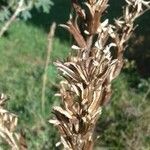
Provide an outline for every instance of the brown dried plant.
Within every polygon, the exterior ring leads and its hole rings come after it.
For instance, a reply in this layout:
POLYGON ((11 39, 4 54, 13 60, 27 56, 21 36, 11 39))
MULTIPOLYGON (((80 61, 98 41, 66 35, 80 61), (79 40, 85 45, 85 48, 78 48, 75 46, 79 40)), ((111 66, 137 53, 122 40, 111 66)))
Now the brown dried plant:
POLYGON ((1 94, 0 97, 0 136, 9 146, 10 144, 11 149, 14 150, 26 150, 27 148, 27 146, 25 142, 24 136, 21 134, 16 133, 15 131, 17 124, 18 119, 17 116, 9 112, 5 109, 4 110, 5 103, 7 99, 7 97, 3 94, 1 94))
POLYGON ((76 51, 76 56, 69 56, 66 62, 62 62, 58 61, 55 64, 60 71, 65 80, 60 82, 60 93, 56 95, 61 97, 62 101, 62 107, 56 106, 53 109, 55 116, 56 117, 48 122, 54 124, 58 128, 61 138, 61 142, 58 142, 63 144, 65 150, 92 150, 94 143, 94 130, 98 119, 101 113, 102 107, 110 101, 111 93, 111 84, 112 80, 116 78, 119 74, 123 66, 124 61, 123 56, 128 41, 134 29, 134 21, 146 11, 150 8, 150 1, 138 0, 126 0, 126 5, 123 11, 123 16, 118 19, 114 19, 114 24, 110 24, 108 19, 103 20, 102 18, 108 6, 108 0, 81 0, 80 2, 77 0, 72 0, 72 5, 75 11, 75 16, 70 18, 66 25, 60 25, 71 33, 76 43, 71 48, 76 51))

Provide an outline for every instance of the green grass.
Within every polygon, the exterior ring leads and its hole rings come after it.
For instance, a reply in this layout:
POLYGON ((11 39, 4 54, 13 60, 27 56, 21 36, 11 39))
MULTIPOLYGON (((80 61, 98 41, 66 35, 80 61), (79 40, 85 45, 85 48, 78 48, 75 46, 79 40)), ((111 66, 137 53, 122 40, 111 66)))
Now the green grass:
POLYGON ((55 138, 49 138, 52 137, 56 137, 54 129, 48 123, 48 119, 50 118, 51 106, 58 101, 53 95, 57 92, 57 88, 53 85, 58 83, 57 71, 52 62, 58 59, 63 59, 67 55, 68 51, 68 43, 61 43, 58 38, 54 39, 53 49, 51 54, 51 58, 48 73, 48 78, 46 90, 46 108, 44 114, 41 110, 41 99, 42 79, 46 57, 47 51, 47 34, 43 30, 36 27, 32 25, 19 21, 12 25, 13 26, 9 29, 9 33, 8 37, 5 37, 0 40, 0 91, 7 94, 10 98, 10 101, 8 103, 8 109, 18 115, 19 119, 19 128, 25 130, 29 144, 29 149, 42 149, 43 145, 48 145, 49 148, 53 148, 56 141, 54 142, 55 138), (52 131, 48 131, 52 128, 52 131), (44 143, 48 142, 48 144, 44 143))
MULTIPOLYGON (((18 115, 19 119, 18 130, 22 129, 25 133, 29 149, 36 150, 56 149, 54 145, 58 141, 58 137, 55 128, 48 123, 48 119, 52 117, 52 106, 58 104, 58 100, 53 96, 58 90, 57 85, 59 81, 58 73, 52 62, 58 59, 61 60, 67 56, 69 52, 69 45, 66 41, 61 42, 59 38, 55 38, 48 71, 48 78, 46 90, 46 105, 44 113, 41 110, 41 99, 42 79, 46 57, 47 45, 47 34, 45 30, 29 23, 18 21, 12 25, 8 32, 8 36, 1 39, 0 42, 0 91, 6 94, 10 97, 10 101, 8 101, 8 109, 18 115)), ((150 120, 149 94, 145 97, 148 87, 145 83, 141 86, 144 88, 140 88, 137 86, 141 83, 137 74, 129 72, 131 73, 122 73, 120 77, 113 82, 113 96, 110 103, 104 110, 97 127, 96 134, 101 136, 97 143, 98 147, 106 147, 109 149, 117 150, 137 148, 142 149, 150 148, 149 126, 150 120), (132 81, 130 78, 132 75, 132 81)))
MULTIPOLYGON (((98 144, 101 146, 107 147, 111 150, 134 149, 136 150, 137 148, 145 150, 149 149, 150 145, 150 129, 149 131, 150 124, 149 126, 150 120, 150 106, 149 108, 150 102, 150 93, 148 93, 150 87, 146 85, 150 83, 148 80, 142 87, 135 87, 131 86, 130 79, 130 78, 127 74, 123 73, 122 73, 116 81, 114 81, 113 86, 113 92, 111 102, 104 109, 101 117, 97 127, 97 132, 101 133, 100 134, 100 138, 98 144), (144 91, 140 89, 145 89, 145 91, 144 91)), ((142 84, 140 80, 138 85, 142 84)), ((132 72, 130 72, 130 76, 132 76, 132 72)))

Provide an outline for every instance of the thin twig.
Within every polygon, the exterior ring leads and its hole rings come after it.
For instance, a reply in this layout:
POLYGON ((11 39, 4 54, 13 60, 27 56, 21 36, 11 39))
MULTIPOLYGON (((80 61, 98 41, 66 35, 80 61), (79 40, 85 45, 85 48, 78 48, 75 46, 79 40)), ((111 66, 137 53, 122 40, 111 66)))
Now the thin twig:
POLYGON ((51 51, 52 49, 53 39, 55 32, 56 27, 56 23, 53 23, 50 28, 50 31, 48 35, 48 45, 47 52, 47 56, 45 64, 44 73, 43 77, 42 92, 41 103, 42 101, 42 111, 46 110, 45 109, 45 94, 46 86, 47 76, 48 66, 50 58, 51 51))
POLYGON ((28 6, 24 6, 24 0, 20 0, 18 3, 18 7, 16 9, 14 13, 11 17, 4 25, 0 31, 0 39, 6 31, 7 31, 10 26, 15 20, 18 15, 22 12, 26 10, 31 8, 32 6, 32 1, 31 4, 30 2, 28 6))

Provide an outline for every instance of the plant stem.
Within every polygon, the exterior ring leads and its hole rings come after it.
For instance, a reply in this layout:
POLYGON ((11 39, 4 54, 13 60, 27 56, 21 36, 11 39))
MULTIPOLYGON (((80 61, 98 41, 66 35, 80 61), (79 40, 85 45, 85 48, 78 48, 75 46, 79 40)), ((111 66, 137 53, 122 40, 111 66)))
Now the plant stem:
POLYGON ((48 45, 47 52, 47 56, 45 64, 44 72, 43 76, 42 91, 41 101, 42 105, 42 112, 44 112, 45 108, 45 92, 46 88, 47 76, 48 68, 50 57, 50 56, 52 49, 53 40, 55 32, 56 27, 56 23, 53 23, 50 28, 50 31, 48 35, 48 45))

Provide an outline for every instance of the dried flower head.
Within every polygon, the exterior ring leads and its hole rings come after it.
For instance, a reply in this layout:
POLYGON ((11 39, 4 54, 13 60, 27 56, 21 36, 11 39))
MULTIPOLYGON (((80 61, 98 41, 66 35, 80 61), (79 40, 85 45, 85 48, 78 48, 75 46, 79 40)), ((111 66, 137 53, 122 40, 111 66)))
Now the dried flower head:
POLYGON ((132 33, 134 29, 134 22, 137 17, 144 13, 145 9, 149 9, 149 2, 144 1, 140 0, 126 0, 127 4, 124 10, 124 15, 118 19, 115 18, 114 25, 110 24, 108 19, 101 21, 103 14, 108 6, 108 0, 87 0, 82 3, 82 6, 77 0, 73 0, 72 2, 76 15, 76 16, 68 21, 66 25, 60 25, 69 31, 73 35, 75 42, 71 49, 76 50, 76 56, 72 56, 68 58, 66 62, 62 62, 58 61, 55 64, 60 71, 65 80, 60 83, 60 93, 56 95, 61 96, 62 102, 62 107, 54 107, 55 119, 49 121, 53 124, 59 129, 61 137, 61 142, 66 150, 92 150, 94 143, 94 130, 98 119, 102 111, 102 107, 110 101, 111 93, 111 84, 112 80, 116 78, 119 74, 122 68, 123 64, 123 54, 125 50, 126 44, 132 33))
POLYGON ((1 136, 3 140, 7 142, 8 146, 9 144, 12 150, 25 150, 27 148, 24 138, 22 134, 19 134, 15 133, 15 131, 17 124, 18 119, 17 116, 9 112, 5 109, 4 110, 5 103, 7 99, 6 95, 2 94, 0 94, 0 138, 1 136))

